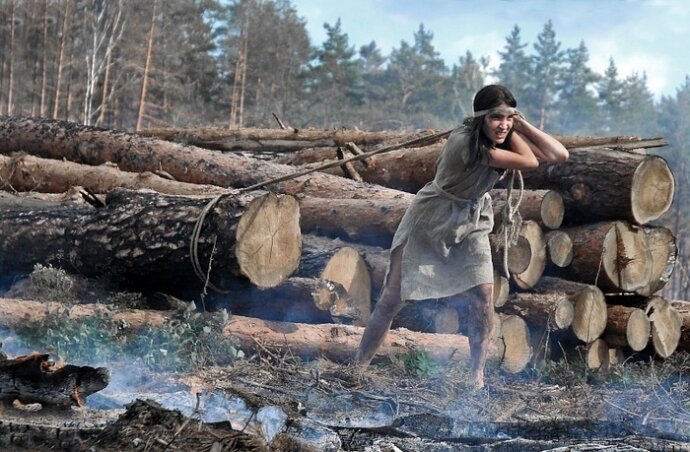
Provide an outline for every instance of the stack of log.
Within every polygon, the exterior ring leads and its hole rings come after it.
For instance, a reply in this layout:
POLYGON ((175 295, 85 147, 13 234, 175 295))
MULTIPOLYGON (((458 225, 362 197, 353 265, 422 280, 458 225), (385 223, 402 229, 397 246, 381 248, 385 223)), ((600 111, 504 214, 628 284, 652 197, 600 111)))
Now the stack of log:
MULTIPOLYGON (((292 352, 306 356, 319 353, 338 360, 350 358, 384 279, 391 238, 414 193, 431 179, 444 140, 410 149, 419 135, 352 131, 249 130, 152 130, 136 135, 62 122, 31 118, 0 119, 0 176, 7 190, 58 193, 80 185, 93 205, 57 203, 46 198, 2 197, 0 271, 6 281, 28 274, 36 263, 49 264, 141 291, 160 291, 183 297, 206 294, 237 315, 235 337, 246 338, 255 331, 266 345, 291 347, 292 352), (356 155, 395 142, 401 149, 293 178, 294 171, 318 167, 319 162, 356 155), (260 185, 278 177, 278 182, 260 185)), ((665 145, 664 139, 644 140, 634 137, 559 137, 572 155, 566 163, 544 165, 524 175, 526 192, 493 189, 496 224, 502 224, 503 207, 519 193, 522 224, 518 241, 507 249, 500 233, 491 234, 496 266, 494 303, 499 314, 494 354, 506 371, 517 372, 549 351, 542 338, 556 338, 567 352, 576 344, 586 345, 588 363, 594 367, 609 363, 623 352, 653 350, 660 358, 690 346, 690 337, 685 338, 679 306, 657 295, 675 266, 676 240, 667 228, 649 225, 669 209, 674 193, 674 178, 662 157, 646 154, 643 150, 665 145), (503 275, 505 257, 509 274, 503 275)), ((466 338, 450 334, 464 331, 463 317, 437 299, 410 305, 396 319, 387 347, 425 347, 432 355, 460 359, 469 355, 466 338), (443 333, 443 342, 432 338, 443 333)))

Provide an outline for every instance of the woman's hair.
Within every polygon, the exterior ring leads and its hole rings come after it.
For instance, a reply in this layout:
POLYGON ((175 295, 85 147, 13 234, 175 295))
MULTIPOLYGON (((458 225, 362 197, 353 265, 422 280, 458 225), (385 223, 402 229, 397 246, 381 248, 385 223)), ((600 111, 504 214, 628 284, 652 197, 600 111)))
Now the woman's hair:
MULTIPOLYGON (((483 87, 476 93, 473 102, 473 111, 478 112, 488 110, 497 107, 502 104, 515 108, 517 104, 516 100, 512 94, 506 87, 496 84, 492 84, 483 87)), ((473 162, 481 161, 484 156, 488 158, 488 154, 493 144, 483 132, 482 127, 484 122, 485 114, 480 116, 471 116, 464 119, 463 123, 464 131, 469 135, 469 139, 471 150, 470 154, 474 156, 473 162)), ((505 141, 497 146, 506 149, 510 149, 510 139, 512 135, 512 129, 505 141)))

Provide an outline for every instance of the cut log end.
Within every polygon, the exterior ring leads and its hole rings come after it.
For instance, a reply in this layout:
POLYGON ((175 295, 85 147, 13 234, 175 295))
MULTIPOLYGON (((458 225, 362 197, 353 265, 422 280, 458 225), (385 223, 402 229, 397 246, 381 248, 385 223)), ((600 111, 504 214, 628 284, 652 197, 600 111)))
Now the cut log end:
POLYGON ((557 191, 549 190, 545 195, 542 201, 541 208, 541 218, 544 226, 550 229, 556 229, 561 226, 564 216, 565 211, 563 197, 557 191))
POLYGON ((299 206, 295 197, 270 193, 253 200, 240 220, 236 231, 237 243, 235 253, 242 273, 246 276, 257 286, 263 288, 274 287, 282 282, 297 269, 300 259, 302 242, 299 221, 299 206))
POLYGON ((678 250, 675 237, 670 229, 663 227, 656 227, 652 228, 645 228, 644 231, 647 246, 651 254, 651 272, 649 284, 637 290, 636 293, 643 296, 650 296, 663 288, 670 279, 676 263, 678 250))
POLYGON ((647 246, 643 230, 621 221, 616 221, 606 234, 603 245, 602 268, 609 280, 613 282, 616 287, 625 292, 632 292, 648 285, 651 277, 651 254, 647 246))
POLYGON ((566 298, 562 298, 556 305, 553 314, 552 320, 556 328, 561 329, 565 329, 572 325, 574 319, 575 313, 575 309, 572 302, 566 298))
POLYGON ((533 221, 524 221, 522 227, 520 236, 526 238, 529 242, 531 253, 530 260, 528 266, 523 272, 514 274, 512 279, 517 286, 522 289, 528 289, 534 286, 542 276, 546 263, 546 248, 543 234, 540 225, 533 221))
POLYGON ((555 266, 563 268, 566 267, 573 261, 573 245, 572 240, 566 232, 562 231, 551 231, 545 234, 545 237, 549 259, 555 266))
POLYGON ((532 251, 530 242, 526 237, 520 236, 516 244, 512 245, 509 249, 508 254, 508 271, 512 274, 519 274, 524 272, 528 269, 532 256, 532 251))
POLYGON ((586 343, 589 343, 600 337, 606 328, 607 318, 607 307, 603 293, 597 288, 593 286, 589 286, 576 297, 575 304, 575 315, 571 326, 573 331, 577 338, 586 343))
POLYGON ((635 351, 642 351, 648 344, 651 331, 651 324, 649 319, 642 309, 635 309, 631 314, 628 320, 626 331, 626 338, 628 346, 635 351))
POLYGON ((501 328, 499 336, 504 352, 501 366, 506 372, 513 373, 517 373, 523 371, 529 363, 532 355, 532 351, 529 328, 524 320, 518 316, 514 315, 502 316, 500 324, 501 328))
POLYGON ((493 299, 494 303, 494 307, 500 307, 506 304, 509 294, 509 283, 508 279, 495 269, 494 272, 493 299))
POLYGON ((336 282, 342 285, 349 295, 349 299, 340 299, 331 309, 331 313, 336 317, 342 316, 339 312, 348 312, 347 317, 351 318, 356 326, 365 326, 371 312, 371 278, 367 265, 356 249, 349 247, 342 247, 329 260, 319 278, 336 282), (349 306, 344 305, 346 300, 350 302, 349 306))
POLYGON ((586 361, 588 369, 606 369, 609 365, 609 348, 606 342, 602 339, 598 339, 587 346, 586 361))
POLYGON ((678 311, 673 307, 669 301, 661 297, 655 296, 650 299, 646 307, 646 312, 651 322, 652 338, 652 343, 655 351, 661 358, 667 358, 677 349, 681 335, 682 318, 678 311))
POLYGON ((641 163, 635 171, 631 191, 631 202, 633 218, 640 224, 646 224, 662 216, 670 207, 674 197, 675 183, 672 172, 663 158, 655 156, 650 156, 641 163))

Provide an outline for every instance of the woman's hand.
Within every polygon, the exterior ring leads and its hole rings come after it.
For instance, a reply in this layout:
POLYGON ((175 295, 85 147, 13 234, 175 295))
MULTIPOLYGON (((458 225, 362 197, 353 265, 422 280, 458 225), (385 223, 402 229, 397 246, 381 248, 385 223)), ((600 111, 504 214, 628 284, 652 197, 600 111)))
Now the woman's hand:
POLYGON ((521 137, 526 143, 536 157, 540 160, 547 162, 561 162, 569 159, 569 153, 565 147, 557 140, 550 135, 537 128, 531 124, 521 115, 516 115, 514 118, 513 130, 514 129, 513 140, 516 135, 521 137))
POLYGON ((523 137, 514 131, 510 140, 511 149, 507 150, 493 147, 489 153, 489 166, 506 169, 526 170, 535 168, 539 166, 539 161, 523 137))

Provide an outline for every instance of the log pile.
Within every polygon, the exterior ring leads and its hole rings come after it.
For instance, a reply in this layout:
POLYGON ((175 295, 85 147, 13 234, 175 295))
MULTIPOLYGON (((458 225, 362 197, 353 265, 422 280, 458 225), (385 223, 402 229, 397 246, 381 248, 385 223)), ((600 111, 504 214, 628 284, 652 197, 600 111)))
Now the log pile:
MULTIPOLYGON (((122 287, 189 297, 207 294, 239 316, 250 316, 233 332, 250 348, 252 334, 268 337, 277 330, 266 321, 300 322, 298 327, 281 326, 277 342, 339 360, 349 360, 359 333, 352 329, 365 324, 384 279, 391 239, 416 190, 433 178, 434 165, 443 141, 379 154, 345 168, 331 168, 264 186, 268 191, 242 190, 278 176, 288 176, 318 160, 338 158, 417 137, 410 134, 281 130, 150 130, 140 136, 63 122, 29 118, 2 118, 0 124, 0 177, 8 190, 58 193, 77 185, 83 187, 93 205, 38 202, 23 198, 2 200, 0 262, 3 278, 16 279, 30 272, 35 263, 50 264, 93 277, 106 277, 122 287), (252 158, 233 151, 280 153, 272 160, 252 158), (306 333, 292 337, 285 332, 295 328, 306 333)), ((562 342, 559 348, 584 345, 591 367, 605 365, 621 353, 649 351, 665 359, 677 349, 690 349, 686 312, 658 295, 675 267, 676 243, 671 230, 650 224, 670 209, 675 179, 662 158, 642 151, 665 144, 664 139, 644 140, 633 137, 559 137, 570 151, 569 162, 545 165, 524 174, 525 188, 519 210, 523 221, 517 243, 507 248, 498 228, 491 236, 495 267, 494 305, 499 313, 494 356, 508 372, 520 372, 533 360, 549 356, 536 339, 546 334, 562 342)), ((463 316, 440 301, 411 304, 395 320, 396 333, 413 341, 422 340, 408 329, 431 335, 464 332, 463 316)), ((499 187, 492 191, 497 228, 501 223, 511 191, 499 187)), ((458 356, 467 356, 464 343, 454 346, 458 356)))

